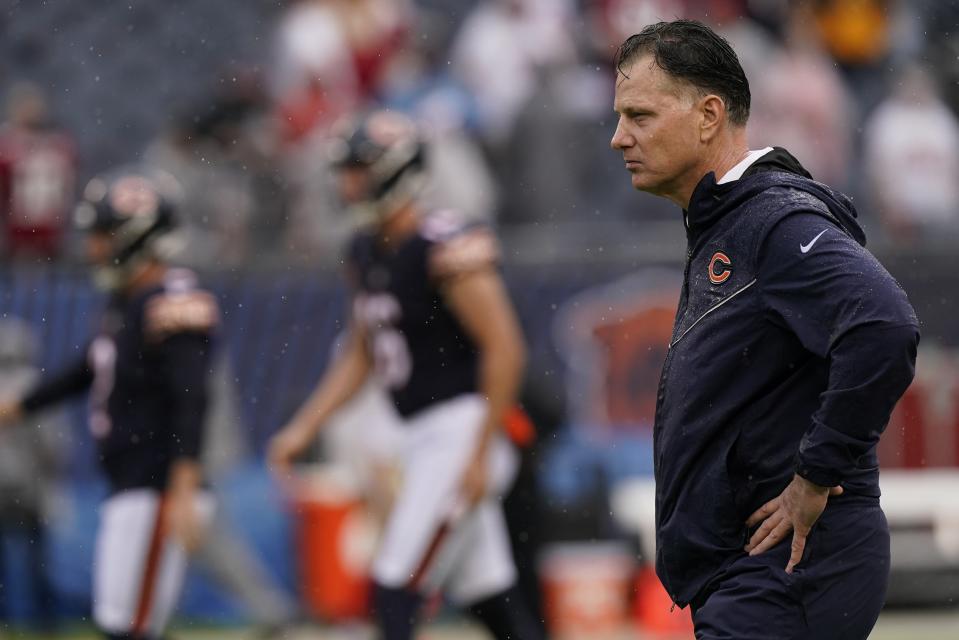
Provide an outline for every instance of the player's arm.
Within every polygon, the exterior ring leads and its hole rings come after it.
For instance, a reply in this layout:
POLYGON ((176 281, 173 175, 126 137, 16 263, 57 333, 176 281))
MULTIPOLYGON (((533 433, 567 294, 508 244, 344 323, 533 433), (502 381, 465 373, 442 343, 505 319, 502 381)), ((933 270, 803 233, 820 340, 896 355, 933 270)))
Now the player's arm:
POLYGON ((456 251, 461 255, 456 259, 441 254, 434 270, 442 273, 445 265, 447 275, 441 288, 446 303, 476 345, 479 353, 478 391, 487 402, 487 410, 473 463, 464 480, 464 494, 467 499, 474 502, 485 493, 485 459, 493 436, 502 426, 506 411, 514 405, 521 383, 526 362, 526 348, 520 327, 504 284, 495 266, 495 260, 498 255, 494 244, 483 246, 494 241, 490 237, 479 235, 469 240, 472 246, 468 251, 456 251))
POLYGON ((170 417, 173 434, 174 459, 171 466, 167 483, 168 522, 172 533, 190 550, 197 547, 202 537, 203 527, 196 510, 196 501, 203 482, 201 455, 209 396, 208 383, 211 359, 211 339, 209 334, 201 332, 176 334, 166 339, 161 347, 164 353, 171 401, 170 417))
POLYGON ((287 474, 293 459, 307 449, 320 430, 333 414, 351 399, 363 385, 372 368, 372 361, 368 346, 366 331, 361 322, 354 321, 351 326, 344 347, 327 370, 314 390, 288 423, 271 439, 268 449, 268 461, 278 473, 287 474))
POLYGON ((201 540, 203 527, 196 509, 197 496, 203 481, 201 457, 209 396, 209 378, 211 371, 213 336, 219 323, 219 308, 213 294, 199 290, 186 293, 157 295, 146 303, 144 319, 145 341, 154 345, 160 355, 166 391, 170 402, 169 413, 173 459, 168 477, 165 497, 168 511, 167 522, 171 531, 188 550, 194 549, 201 540))
POLYGON ((174 461, 170 469, 166 493, 169 529, 181 542, 187 550, 194 551, 202 541, 205 526, 197 512, 197 498, 203 482, 203 471, 198 458, 181 456, 174 461))
POLYGON ((0 426, 18 422, 24 415, 53 405, 71 398, 87 390, 92 383, 94 375, 85 356, 78 359, 72 364, 58 374, 43 380, 23 397, 10 399, 0 402, 0 426))
POLYGON ((522 379, 526 360, 525 344, 512 305, 500 276, 492 268, 461 277, 444 286, 444 297, 453 312, 477 346, 479 353, 479 391, 488 402, 488 412, 481 445, 486 446, 494 432, 501 427, 506 410, 514 405, 522 379))

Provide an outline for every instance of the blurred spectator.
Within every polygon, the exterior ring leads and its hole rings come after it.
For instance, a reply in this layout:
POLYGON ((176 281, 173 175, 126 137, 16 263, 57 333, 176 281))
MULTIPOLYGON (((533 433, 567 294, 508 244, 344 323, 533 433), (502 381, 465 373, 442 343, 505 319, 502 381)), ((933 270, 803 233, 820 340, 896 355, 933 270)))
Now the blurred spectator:
POLYGON ((769 57, 778 50, 779 46, 772 33, 749 15, 747 11, 747 3, 743 0, 694 0, 688 12, 688 17, 702 21, 710 26, 730 42, 737 55, 744 70, 752 85, 756 85, 763 74, 769 57))
POLYGON ((197 268, 221 267, 226 268, 239 266, 248 258, 249 229, 254 212, 254 200, 248 177, 244 172, 228 165, 222 155, 222 150, 215 141, 197 136, 193 128, 182 121, 163 134, 146 149, 143 155, 145 165, 164 170, 176 178, 182 190, 180 234, 185 242, 181 254, 175 257, 178 263, 197 268))
POLYGON ((956 37, 956 28, 959 23, 959 3, 925 0, 926 10, 922 26, 922 30, 926 38, 924 53, 929 63, 929 68, 935 74, 944 99, 954 112, 959 114, 959 44, 959 37, 956 37))
POLYGON ((542 67, 574 59, 575 54, 568 23, 571 17, 572 6, 568 0, 486 0, 480 2, 464 22, 453 46, 452 59, 461 79, 476 97, 479 105, 484 137, 495 146, 505 142, 511 134, 516 119, 537 88, 537 73, 542 67))
POLYGON ((816 179, 842 188, 847 184, 853 149, 852 98, 832 62, 824 53, 807 3, 796 3, 791 9, 785 26, 783 47, 768 54, 762 73, 750 77, 753 109, 749 120, 750 148, 778 145, 786 148, 797 157, 816 179))
POLYGON ((408 19, 408 2, 392 0, 303 0, 292 4, 280 21, 277 34, 277 61, 274 73, 273 89, 285 140, 293 142, 301 141, 315 130, 325 130, 340 117, 361 105, 371 93, 377 82, 380 71, 403 39, 408 19))
POLYGON ((465 219, 490 221, 493 217, 497 205, 498 187, 484 155, 471 134, 475 133, 479 118, 477 101, 448 69, 446 58, 447 31, 444 18, 424 12, 419 12, 415 30, 383 71, 379 91, 383 105, 405 113, 415 120, 427 139, 430 182, 426 199, 432 209, 451 208, 457 210, 465 219))
POLYGON ((50 120, 46 98, 37 86, 29 84, 18 84, 10 90, 7 101, 7 120, 0 128, 0 211, 8 254, 54 256, 59 252, 74 197, 76 170, 76 159, 73 142, 70 136, 54 127, 50 120))
POLYGON ((897 0, 812 0, 813 13, 812 20, 827 52, 839 65, 861 110, 870 111, 883 96, 890 63, 913 56, 917 53, 924 35, 920 31, 919 9, 915 0, 904 2, 897 0))
POLYGON ((893 3, 889 0, 815 0, 815 24, 822 36, 826 49, 837 61, 846 66, 859 66, 875 64, 883 59, 889 50, 891 42, 890 8, 893 3))
POLYGON ((337 14, 351 52, 362 96, 369 97, 374 91, 379 81, 380 74, 391 58, 401 47, 406 38, 412 16, 412 6, 408 0, 327 0, 337 14))
POLYGON ((864 135, 865 170, 883 223, 891 240, 903 244, 932 239, 946 232, 954 236, 959 230, 959 122, 939 96, 930 76, 920 66, 910 65, 903 71, 891 94, 875 111, 867 122, 864 135))
POLYGON ((303 0, 293 4, 281 19, 277 35, 277 59, 273 77, 273 92, 284 137, 287 141, 298 141, 320 126, 328 126, 360 101, 359 78, 352 61, 348 44, 337 14, 325 0, 303 0))
POLYGON ((314 264, 338 262, 342 243, 351 231, 352 221, 340 211, 333 193, 327 160, 326 137, 330 127, 369 105, 387 67, 402 47, 411 19, 411 4, 406 0, 302 0, 292 4, 281 19, 276 36, 278 51, 272 86, 281 139, 285 144, 280 164, 288 205, 282 237, 283 252, 287 259, 314 264))
POLYGON ((221 168, 233 172, 243 181, 252 201, 252 211, 246 232, 246 240, 251 254, 262 255, 278 250, 287 212, 286 181, 277 162, 281 149, 277 128, 269 113, 269 101, 256 74, 239 72, 231 75, 232 80, 218 96, 204 116, 195 121, 195 137, 202 146, 204 141, 214 148, 209 164, 216 160, 221 168))
POLYGON ((236 267, 254 256, 265 256, 280 250, 287 210, 285 180, 277 164, 278 142, 266 101, 255 78, 239 74, 227 85, 228 89, 213 97, 208 107, 182 115, 169 130, 156 139, 144 152, 144 162, 172 174, 179 181, 182 191, 182 228, 186 243, 178 261, 196 267, 236 267))
POLYGON ((481 150, 474 139, 470 138, 458 124, 456 114, 437 96, 435 101, 431 100, 423 104, 419 113, 413 114, 421 124, 429 122, 430 126, 423 126, 428 155, 426 160, 430 177, 423 200, 433 209, 453 208, 459 213, 463 220, 477 220, 489 222, 497 215, 498 194, 499 186, 481 150))
MULTIPOLYGON (((565 68, 553 68, 543 73, 532 99, 518 115, 515 130, 498 159, 497 166, 504 194, 503 220, 512 223, 544 223, 551 225, 566 223, 583 223, 596 230, 594 223, 610 217, 636 220, 641 214, 635 205, 626 205, 621 196, 629 195, 631 190, 615 183, 615 168, 621 167, 621 159, 609 151, 609 140, 612 134, 608 126, 614 76, 591 65, 570 65, 565 68)), ((546 227, 546 233, 563 233, 563 227, 546 227)), ((583 241, 582 228, 574 232, 583 241)))
POLYGON ((340 261, 343 243, 353 230, 353 221, 342 210, 337 200, 328 159, 328 148, 326 139, 313 140, 311 144, 289 149, 282 159, 282 168, 285 179, 289 206, 286 225, 282 240, 284 255, 288 262, 310 264, 335 264, 340 261))
POLYGON ((491 151, 503 195, 501 219, 506 224, 534 225, 548 245, 561 246, 565 243, 581 255, 587 246, 601 247, 637 231, 635 225, 660 214, 675 215, 668 205, 653 197, 641 197, 638 207, 633 189, 617 178, 622 159, 608 149, 614 125, 611 108, 615 74, 612 67, 615 51, 624 38, 648 22, 668 17, 672 11, 682 9, 682 3, 667 0, 645 3, 640 0, 604 0, 588 3, 585 10, 586 36, 575 42, 579 50, 557 48, 554 56, 542 63, 530 64, 531 82, 528 95, 512 117, 511 135, 491 151))
POLYGON ((584 16, 586 22, 588 43, 598 54, 599 59, 608 64, 614 60, 617 48, 631 35, 639 31, 645 26, 659 21, 672 19, 686 14, 686 0, 583 0, 584 16))
MULTIPOLYGON (((65 425, 59 414, 46 414, 35 420, 0 431, 0 615, 10 616, 11 589, 7 579, 6 553, 13 547, 4 543, 14 539, 25 552, 27 574, 16 582, 20 592, 28 595, 30 621, 38 626, 49 627, 56 620, 54 594, 47 571, 46 523, 49 510, 52 485, 64 452, 65 425)), ((6 394, 21 394, 33 385, 39 373, 37 365, 38 349, 37 336, 27 324, 20 319, 6 318, 0 321, 0 386, 6 394)))

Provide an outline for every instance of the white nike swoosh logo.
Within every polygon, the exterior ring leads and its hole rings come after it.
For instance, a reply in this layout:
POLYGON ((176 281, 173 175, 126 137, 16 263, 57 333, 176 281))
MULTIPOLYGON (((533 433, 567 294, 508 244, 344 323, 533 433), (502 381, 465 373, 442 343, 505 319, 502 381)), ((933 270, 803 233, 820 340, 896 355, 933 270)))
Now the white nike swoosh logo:
POLYGON ((825 229, 816 236, 806 245, 800 244, 800 249, 803 254, 807 253, 823 234, 825 234, 828 229, 825 229))

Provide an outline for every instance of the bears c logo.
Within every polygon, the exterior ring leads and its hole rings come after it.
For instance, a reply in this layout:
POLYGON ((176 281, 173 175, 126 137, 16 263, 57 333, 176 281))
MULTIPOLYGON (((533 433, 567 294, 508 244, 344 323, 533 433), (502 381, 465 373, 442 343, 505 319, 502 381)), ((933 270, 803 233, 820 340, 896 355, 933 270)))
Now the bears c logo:
POLYGON ((709 263, 708 270, 709 279, 714 284, 721 284, 728 280, 732 272, 730 268, 732 263, 729 257, 724 252, 716 252, 712 257, 709 263))

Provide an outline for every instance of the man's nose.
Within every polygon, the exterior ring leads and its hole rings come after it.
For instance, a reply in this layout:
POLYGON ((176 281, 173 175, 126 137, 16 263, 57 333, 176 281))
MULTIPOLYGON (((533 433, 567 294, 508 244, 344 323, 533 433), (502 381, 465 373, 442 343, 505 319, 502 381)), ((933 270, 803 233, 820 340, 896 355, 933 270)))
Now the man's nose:
POLYGON ((610 142, 611 148, 615 150, 622 150, 632 146, 633 140, 631 136, 625 132, 621 118, 617 123, 616 129, 610 142))

